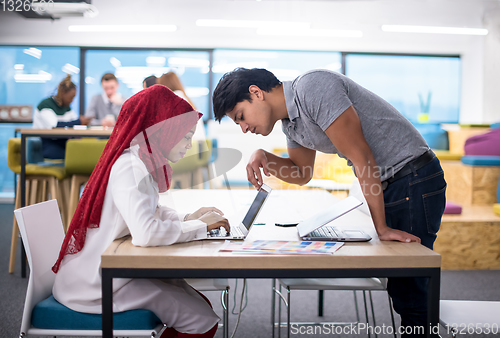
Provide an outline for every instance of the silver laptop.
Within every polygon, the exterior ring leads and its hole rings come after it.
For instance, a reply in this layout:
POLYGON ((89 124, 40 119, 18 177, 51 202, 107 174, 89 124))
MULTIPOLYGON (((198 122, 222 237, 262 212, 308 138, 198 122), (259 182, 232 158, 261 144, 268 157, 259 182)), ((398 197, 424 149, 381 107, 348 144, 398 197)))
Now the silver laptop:
POLYGON ((330 207, 325 209, 311 217, 299 223, 297 227, 300 236, 303 240, 314 241, 340 241, 344 242, 355 241, 367 241, 371 240, 371 237, 363 231, 354 229, 350 230, 341 230, 333 226, 326 226, 324 225, 332 221, 362 205, 362 202, 352 196, 350 196, 334 204, 330 207))
POLYGON ((262 209, 272 189, 268 185, 263 184, 259 190, 257 194, 245 216, 242 222, 237 225, 231 225, 231 230, 229 234, 223 227, 219 230, 214 230, 210 231, 207 235, 207 240, 221 240, 236 239, 241 240, 245 239, 249 232, 255 220, 262 209))

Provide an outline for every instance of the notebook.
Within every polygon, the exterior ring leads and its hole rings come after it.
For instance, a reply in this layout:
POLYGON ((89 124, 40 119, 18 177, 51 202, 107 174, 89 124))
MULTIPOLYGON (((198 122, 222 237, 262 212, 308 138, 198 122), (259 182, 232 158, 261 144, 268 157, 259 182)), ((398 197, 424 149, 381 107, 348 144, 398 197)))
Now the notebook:
POLYGON ((339 241, 343 242, 354 241, 367 241, 372 240, 370 236, 361 230, 353 229, 348 229, 341 230, 333 226, 324 226, 328 223, 336 219, 362 205, 362 202, 352 196, 350 196, 334 204, 330 207, 325 209, 311 217, 299 223, 297 227, 300 236, 303 240, 314 241, 339 241))
POLYGON ((207 236, 204 240, 223 240, 236 239, 241 240, 245 239, 249 232, 255 220, 262 209, 272 189, 268 185, 263 184, 259 190, 244 218, 237 226, 231 225, 231 230, 229 234, 222 228, 219 230, 209 232, 207 236))

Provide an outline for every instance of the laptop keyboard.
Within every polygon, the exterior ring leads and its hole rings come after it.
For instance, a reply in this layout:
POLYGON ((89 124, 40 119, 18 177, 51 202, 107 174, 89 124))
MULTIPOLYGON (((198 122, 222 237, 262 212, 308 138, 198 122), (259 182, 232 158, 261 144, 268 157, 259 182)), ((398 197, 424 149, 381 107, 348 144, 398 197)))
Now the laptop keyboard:
POLYGON ((222 228, 218 229, 211 230, 209 233, 209 236, 212 237, 243 237, 243 233, 241 231, 238 227, 231 228, 231 232, 229 235, 223 226, 222 228))
POLYGON ((330 237, 331 238, 338 238, 343 236, 342 232, 332 226, 324 226, 310 233, 307 237, 311 237, 326 238, 330 237))

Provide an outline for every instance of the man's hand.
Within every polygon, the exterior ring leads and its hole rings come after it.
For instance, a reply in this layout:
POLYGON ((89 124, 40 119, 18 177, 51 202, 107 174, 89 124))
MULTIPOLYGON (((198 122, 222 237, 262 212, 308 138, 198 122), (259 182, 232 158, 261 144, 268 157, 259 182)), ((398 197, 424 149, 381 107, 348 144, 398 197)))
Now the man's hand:
POLYGON ((190 214, 186 217, 186 221, 198 219, 204 215, 210 212, 213 212, 223 215, 223 212, 220 210, 214 207, 203 207, 190 214))
POLYGON ((108 115, 101 120, 101 125, 104 127, 113 127, 115 124, 115 119, 113 115, 108 115))
POLYGON ((403 231, 394 229, 391 228, 386 226, 381 231, 377 231, 378 233, 379 239, 382 241, 397 241, 410 243, 408 242, 414 242, 421 243, 421 241, 419 237, 413 235, 403 231))
POLYGON ((109 101, 116 105, 121 105, 123 103, 123 99, 121 95, 118 93, 114 93, 109 99, 109 101))
POLYGON ((248 181, 257 189, 260 189, 263 183, 262 176, 260 169, 261 167, 266 176, 270 176, 268 168, 268 160, 265 152, 262 148, 254 152, 251 157, 246 167, 248 181))

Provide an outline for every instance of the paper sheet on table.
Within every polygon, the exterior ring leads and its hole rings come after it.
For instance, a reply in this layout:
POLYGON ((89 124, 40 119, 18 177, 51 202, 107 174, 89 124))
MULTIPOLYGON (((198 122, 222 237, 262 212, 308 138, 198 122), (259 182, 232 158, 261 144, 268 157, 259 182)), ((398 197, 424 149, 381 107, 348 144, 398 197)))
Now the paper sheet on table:
POLYGON ((343 246, 344 242, 330 242, 308 241, 284 241, 262 240, 256 240, 258 241, 246 242, 236 242, 226 241, 223 246, 219 250, 219 252, 245 253, 248 254, 332 254, 343 246))

